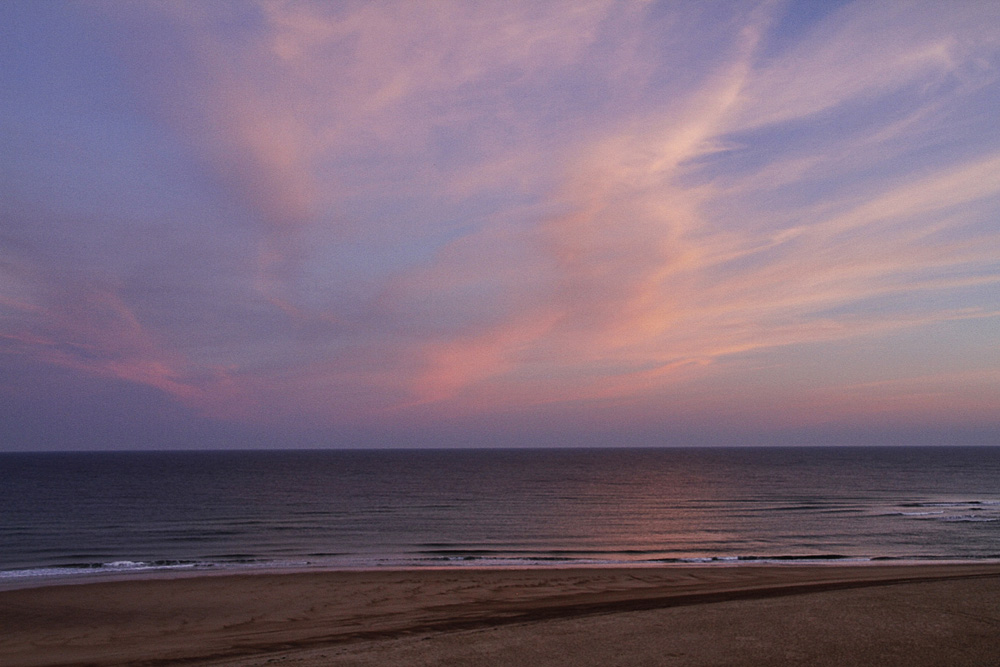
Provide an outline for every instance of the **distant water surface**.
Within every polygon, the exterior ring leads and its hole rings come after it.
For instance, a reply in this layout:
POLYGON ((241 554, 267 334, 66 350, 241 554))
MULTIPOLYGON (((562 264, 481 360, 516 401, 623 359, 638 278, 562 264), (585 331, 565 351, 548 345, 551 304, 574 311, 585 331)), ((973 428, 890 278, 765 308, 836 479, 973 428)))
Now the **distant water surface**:
POLYGON ((919 560, 979 560, 1000 558, 1000 448, 940 448, 813 448, 298 451, 100 453, 21 453, 0 455, 0 584, 68 574, 161 570, 275 567, 362 567, 456 565, 493 566, 707 562, 919 560))

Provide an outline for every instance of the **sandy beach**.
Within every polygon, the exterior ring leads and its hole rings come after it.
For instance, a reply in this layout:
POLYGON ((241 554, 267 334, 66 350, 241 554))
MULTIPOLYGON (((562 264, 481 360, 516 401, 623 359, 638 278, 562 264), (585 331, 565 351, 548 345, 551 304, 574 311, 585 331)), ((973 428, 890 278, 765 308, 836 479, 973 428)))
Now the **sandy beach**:
POLYGON ((992 665, 1000 653, 1000 564, 969 565, 665 567, 661 568, 480 570, 467 569, 234 575, 87 583, 0 592, 0 663, 9 667, 35 665, 435 665, 747 665, 770 664, 850 665, 992 665))

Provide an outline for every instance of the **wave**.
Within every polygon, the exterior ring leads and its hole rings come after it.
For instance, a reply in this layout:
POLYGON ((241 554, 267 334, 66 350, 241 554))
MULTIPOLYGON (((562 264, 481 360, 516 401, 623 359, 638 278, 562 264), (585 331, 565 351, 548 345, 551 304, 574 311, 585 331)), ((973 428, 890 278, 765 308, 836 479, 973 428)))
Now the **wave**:
POLYGON ((897 516, 923 518, 930 518, 937 521, 956 523, 964 522, 975 523, 993 522, 1000 521, 1000 500, 948 500, 916 501, 904 502, 897 505, 899 510, 884 512, 879 516, 897 516))
POLYGON ((906 507, 944 507, 970 505, 981 505, 1000 504, 1000 501, 986 501, 978 500, 961 500, 939 501, 917 501, 900 503, 900 505, 906 507))
POLYGON ((98 574, 134 573, 156 571, 186 570, 202 567, 212 567, 211 563, 181 560, 158 560, 148 561, 117 560, 108 562, 74 562, 45 567, 25 568, 0 571, 0 581, 11 580, 61 577, 98 574))

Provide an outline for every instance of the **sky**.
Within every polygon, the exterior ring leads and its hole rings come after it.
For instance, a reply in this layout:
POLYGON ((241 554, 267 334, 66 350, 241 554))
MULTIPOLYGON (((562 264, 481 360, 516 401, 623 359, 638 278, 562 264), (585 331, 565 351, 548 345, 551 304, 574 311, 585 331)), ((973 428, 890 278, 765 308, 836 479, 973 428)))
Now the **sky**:
POLYGON ((392 2, 4 0, 0 13, 0 450, 348 447, 1000 444, 1000 3, 987 1, 460 1, 392 2))

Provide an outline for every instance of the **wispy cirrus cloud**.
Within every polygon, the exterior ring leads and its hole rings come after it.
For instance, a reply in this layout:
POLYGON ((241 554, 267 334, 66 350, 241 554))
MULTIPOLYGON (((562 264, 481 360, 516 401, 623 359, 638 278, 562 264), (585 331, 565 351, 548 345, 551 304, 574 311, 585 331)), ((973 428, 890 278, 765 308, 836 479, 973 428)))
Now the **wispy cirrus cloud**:
MULTIPOLYGON (((938 329, 994 320, 997 310, 1000 145, 990 111, 1000 99, 1000 21, 989 3, 905 4, 839 3, 805 23, 794 2, 653 3, 598 1, 559 3, 313 3, 309 2, 88 4, 69 13, 110 44, 103 66, 124 82, 118 126, 96 112, 81 122, 120 154, 145 155, 146 175, 94 172, 88 190, 130 193, 131 209, 110 211, 51 184, 44 202, 27 186, 12 186, 7 248, 20 243, 0 296, 10 353, 154 387, 207 414, 236 420, 319 425, 430 422, 460 415, 577 415, 581 405, 662 421, 716 413, 749 378, 766 387, 773 424, 795 420, 841 390, 877 385, 894 416, 923 410, 963 372, 954 360, 938 374, 922 374, 914 361, 898 359, 874 385, 863 360, 905 338, 933 348, 938 329), (804 347, 832 357, 843 345, 858 351, 839 375, 824 366, 805 388, 779 386, 804 347), (925 401, 892 400, 891 393, 917 379, 925 401)), ((982 343, 967 331, 951 343, 981 358, 982 343)), ((848 420, 861 403, 845 397, 835 419, 848 420)))
MULTIPOLYGON (((572 400, 582 395, 634 394, 649 391, 650 376, 669 383, 668 369, 722 362, 727 356, 783 346, 869 336, 927 323, 927 314, 891 314, 890 320, 836 311, 881 299, 933 291, 984 288, 996 283, 996 233, 980 229, 972 242, 960 232, 996 203, 997 164, 994 155, 977 155, 911 173, 893 164, 890 178, 867 185, 861 192, 844 191, 795 211, 778 209, 778 219, 795 226, 774 226, 774 210, 732 207, 728 191, 698 176, 698 159, 726 148, 735 129, 796 122, 863 96, 888 95, 920 78, 947 76, 968 66, 952 53, 904 38, 879 48, 891 53, 880 72, 870 76, 869 54, 851 52, 848 47, 872 29, 871 17, 850 16, 817 33, 833 41, 810 50, 805 44, 785 61, 762 58, 751 26, 735 39, 731 60, 706 73, 701 87, 688 92, 689 107, 627 120, 619 132, 578 148, 582 166, 567 171, 566 206, 570 212, 543 223, 544 247, 551 255, 550 273, 539 276, 550 298, 522 314, 526 320, 537 319, 539 310, 548 312, 551 325, 532 341, 505 348, 502 335, 489 355, 499 376, 529 368, 532 353, 563 369, 566 386, 546 386, 546 392, 572 400), (836 64, 833 80, 815 81, 816 73, 836 64), (771 82, 780 80, 785 101, 776 104, 771 82), (854 85, 840 86, 836 79, 858 75, 854 85)), ((874 144, 899 140, 898 107, 891 105, 862 132, 874 144)), ((910 31, 936 44, 957 42, 953 36, 929 29, 918 14, 910 31)), ((760 171, 785 168, 781 154, 743 176, 754 178, 760 171)), ((937 310, 929 319, 965 318, 969 311, 937 310)), ((960 86, 944 96, 961 100, 971 88, 960 86)), ((970 306, 975 316, 991 316, 989 308, 970 306)), ((844 141, 857 146, 857 133, 847 132, 844 141)), ((815 157, 809 168, 822 170, 815 157)))

